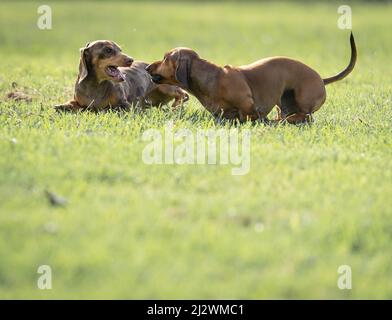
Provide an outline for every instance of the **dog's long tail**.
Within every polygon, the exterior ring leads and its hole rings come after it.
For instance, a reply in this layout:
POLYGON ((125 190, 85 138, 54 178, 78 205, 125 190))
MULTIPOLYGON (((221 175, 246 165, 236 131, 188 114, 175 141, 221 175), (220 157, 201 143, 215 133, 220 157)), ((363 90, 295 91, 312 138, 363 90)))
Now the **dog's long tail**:
POLYGON ((351 57, 349 65, 341 72, 338 74, 334 76, 324 79, 323 80, 323 81, 325 85, 341 80, 351 73, 351 72, 354 68, 357 58, 357 53, 356 46, 353 34, 351 31, 350 37, 351 53, 351 57))

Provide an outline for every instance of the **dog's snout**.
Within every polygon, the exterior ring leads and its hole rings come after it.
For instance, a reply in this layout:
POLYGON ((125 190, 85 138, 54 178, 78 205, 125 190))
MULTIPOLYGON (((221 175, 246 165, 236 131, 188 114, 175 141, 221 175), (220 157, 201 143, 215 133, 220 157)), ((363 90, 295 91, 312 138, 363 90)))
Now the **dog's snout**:
POLYGON ((125 63, 127 66, 131 66, 134 61, 134 59, 130 57, 126 57, 125 59, 125 63))
POLYGON ((145 68, 147 72, 151 74, 155 72, 158 66, 158 62, 155 62, 150 64, 145 68))
POLYGON ((126 67, 130 67, 132 64, 134 60, 131 57, 124 55, 123 58, 124 63, 126 67))

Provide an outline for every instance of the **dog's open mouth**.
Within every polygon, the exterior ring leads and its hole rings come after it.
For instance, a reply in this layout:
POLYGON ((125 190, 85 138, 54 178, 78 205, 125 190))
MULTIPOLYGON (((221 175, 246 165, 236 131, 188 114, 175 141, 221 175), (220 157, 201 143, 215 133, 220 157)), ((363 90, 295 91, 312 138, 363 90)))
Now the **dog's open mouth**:
POLYGON ((105 70, 106 74, 114 80, 117 81, 124 81, 125 79, 125 77, 116 66, 107 66, 105 70))
POLYGON ((161 75, 157 74, 152 74, 151 77, 153 81, 153 82, 158 83, 159 83, 164 79, 161 75))

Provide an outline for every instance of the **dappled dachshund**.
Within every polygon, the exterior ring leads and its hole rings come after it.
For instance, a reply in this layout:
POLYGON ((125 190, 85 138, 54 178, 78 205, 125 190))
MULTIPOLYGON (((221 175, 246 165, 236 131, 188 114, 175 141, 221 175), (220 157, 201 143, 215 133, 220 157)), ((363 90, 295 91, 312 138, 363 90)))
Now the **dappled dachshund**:
POLYGON ((290 123, 300 123, 309 121, 312 114, 322 106, 326 99, 325 85, 343 79, 353 70, 356 61, 357 53, 354 38, 352 33, 350 37, 351 51, 351 60, 345 70, 330 78, 322 79, 318 73, 303 63, 286 57, 274 57, 263 59, 248 65, 237 67, 229 65, 220 67, 199 57, 196 52, 188 48, 175 48, 165 54, 163 60, 155 62, 147 67, 147 71, 151 74, 154 83, 178 85, 198 98, 202 105, 208 109, 213 115, 229 119, 238 119, 242 121, 260 119, 264 121, 274 106, 279 106, 277 120, 286 120, 290 123))
POLYGON ((186 92, 179 87, 167 84, 156 84, 151 81, 151 77, 145 69, 148 64, 140 61, 136 62, 130 57, 122 53, 121 48, 115 43, 111 41, 102 40, 89 43, 80 50, 80 55, 79 72, 75 86, 74 99, 64 104, 55 106, 56 110, 61 111, 70 111, 87 110, 98 111, 110 109, 119 110, 128 110, 133 103, 143 107, 150 105, 155 106, 166 104, 174 99, 172 107, 175 107, 181 104, 189 98, 186 92))

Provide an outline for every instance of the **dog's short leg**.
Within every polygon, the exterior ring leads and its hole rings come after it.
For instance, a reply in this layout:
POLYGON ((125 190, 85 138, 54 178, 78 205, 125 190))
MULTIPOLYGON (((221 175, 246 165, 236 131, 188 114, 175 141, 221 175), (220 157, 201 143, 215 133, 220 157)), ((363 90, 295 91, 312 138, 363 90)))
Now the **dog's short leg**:
POLYGON ((280 112, 280 119, 284 121, 287 117, 296 113, 299 112, 297 104, 295 99, 295 95, 294 90, 290 89, 285 91, 284 92, 280 100, 280 106, 279 104, 280 112))
POLYGON ((189 96, 185 91, 180 88, 176 86, 165 84, 158 84, 152 91, 147 94, 146 100, 148 100, 152 106, 157 106, 164 105, 174 99, 174 101, 171 107, 174 109, 181 105, 185 102, 189 100, 189 96))
POLYGON ((299 112, 291 115, 285 118, 286 121, 291 124, 298 124, 309 123, 313 120, 312 119, 311 115, 302 113, 299 112))
POLYGON ((297 101, 296 93, 292 90, 286 90, 281 98, 281 103, 280 107, 281 111, 281 120, 286 120, 288 123, 293 124, 309 123, 312 122, 312 118, 311 114, 304 112, 300 106, 297 101))
POLYGON ((83 109, 75 100, 72 100, 64 104, 54 106, 55 110, 58 112, 75 112, 79 111, 83 109))
POLYGON ((305 114, 310 114, 316 111, 322 106, 326 99, 326 93, 325 88, 323 84, 316 85, 312 84, 296 89, 295 94, 295 98, 297 105, 298 111, 305 114))
POLYGON ((237 101, 239 118, 240 122, 251 121, 252 121, 256 120, 260 118, 260 114, 259 113, 255 107, 253 98, 249 97, 245 97, 242 101, 238 102, 237 101))
POLYGON ((172 103, 171 108, 174 110, 178 108, 176 107, 183 105, 183 103, 184 103, 189 100, 189 97, 186 93, 185 96, 182 96, 178 98, 175 98, 174 102, 172 103))
MULTIPOLYGON (((128 102, 124 101, 123 101, 112 107, 113 110, 118 111, 129 111, 131 107, 131 106, 128 102)), ((139 102, 138 103, 139 105, 139 102)))
POLYGON ((177 107, 182 105, 189 100, 189 96, 185 91, 178 87, 175 87, 173 96, 174 96, 175 99, 171 107, 172 109, 176 109, 177 107))

